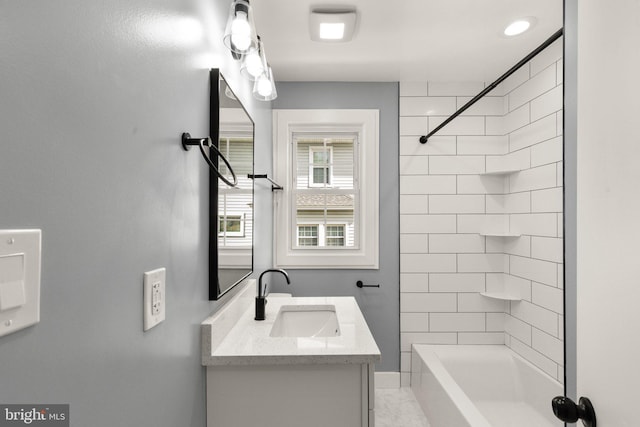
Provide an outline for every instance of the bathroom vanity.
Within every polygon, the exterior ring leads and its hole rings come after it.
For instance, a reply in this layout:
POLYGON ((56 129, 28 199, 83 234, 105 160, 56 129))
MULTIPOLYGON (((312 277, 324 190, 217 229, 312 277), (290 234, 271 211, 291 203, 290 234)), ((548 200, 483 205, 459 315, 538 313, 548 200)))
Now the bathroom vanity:
POLYGON ((278 297, 267 298, 266 321, 254 321, 255 280, 248 280, 237 294, 217 312, 201 324, 202 342, 202 364, 206 366, 207 388, 207 427, 245 427, 249 426, 298 427, 302 425, 312 427, 340 426, 369 427, 374 425, 374 363, 380 359, 380 353, 354 297, 310 297, 306 298, 278 297))

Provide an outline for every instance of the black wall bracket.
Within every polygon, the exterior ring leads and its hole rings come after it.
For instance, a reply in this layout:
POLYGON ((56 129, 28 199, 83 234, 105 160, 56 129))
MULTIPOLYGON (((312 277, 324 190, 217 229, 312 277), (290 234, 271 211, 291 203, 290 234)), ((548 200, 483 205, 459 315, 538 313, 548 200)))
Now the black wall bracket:
POLYGON ((380 284, 372 285, 364 285, 362 281, 358 280, 356 283, 356 286, 359 288, 371 287, 380 288, 380 284))
POLYGON ((253 179, 265 179, 269 181, 272 185, 272 191, 279 190, 283 190, 284 188, 280 185, 270 178, 269 178, 267 174, 250 174, 249 173, 248 178, 253 179))

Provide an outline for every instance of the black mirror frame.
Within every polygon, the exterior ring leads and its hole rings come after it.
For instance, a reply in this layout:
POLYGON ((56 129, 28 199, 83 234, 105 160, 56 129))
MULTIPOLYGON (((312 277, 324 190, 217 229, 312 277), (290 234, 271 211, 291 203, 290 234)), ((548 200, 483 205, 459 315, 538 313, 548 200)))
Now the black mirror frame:
MULTIPOLYGON (((217 300, 244 280, 253 273, 253 248, 254 236, 252 233, 252 249, 251 266, 247 274, 225 289, 221 289, 218 272, 219 266, 219 261, 218 252, 219 248, 218 241, 218 176, 214 171, 210 170, 209 179, 209 300, 217 300)), ((224 78, 218 69, 210 69, 210 111, 209 134, 213 145, 217 148, 219 147, 220 133, 219 123, 220 121, 220 89, 220 80, 224 78)), ((242 103, 238 101, 240 105, 253 125, 253 138, 255 142, 255 125, 251 117, 242 103)), ((255 195, 252 195, 252 207, 255 200, 255 195)))

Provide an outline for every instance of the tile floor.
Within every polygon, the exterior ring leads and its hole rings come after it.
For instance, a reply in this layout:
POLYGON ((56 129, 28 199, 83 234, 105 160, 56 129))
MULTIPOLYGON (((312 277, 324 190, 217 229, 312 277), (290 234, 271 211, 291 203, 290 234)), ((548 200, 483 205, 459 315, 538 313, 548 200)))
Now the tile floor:
POLYGON ((429 424, 419 404, 416 400, 410 388, 377 388, 375 391, 375 412, 376 416, 375 427, 429 427, 429 424))

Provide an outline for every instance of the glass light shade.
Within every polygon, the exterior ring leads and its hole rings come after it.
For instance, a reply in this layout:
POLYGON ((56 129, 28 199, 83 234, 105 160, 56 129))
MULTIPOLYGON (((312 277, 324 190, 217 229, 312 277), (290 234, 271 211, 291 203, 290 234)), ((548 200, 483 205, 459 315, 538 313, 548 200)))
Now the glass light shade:
POLYGON ((234 53, 239 54, 243 54, 249 51, 249 49, 258 47, 258 42, 253 17, 253 11, 247 0, 235 0, 231 5, 223 40, 224 44, 228 48, 234 53))
POLYGON ((263 74, 267 66, 263 43, 258 38, 258 47, 256 48, 251 47, 242 57, 240 72, 246 78, 254 82, 259 76, 263 74))
POLYGON ((254 98, 264 101, 269 101, 273 100, 277 97, 277 93, 271 67, 267 65, 267 68, 255 81, 253 89, 253 94, 254 98))

